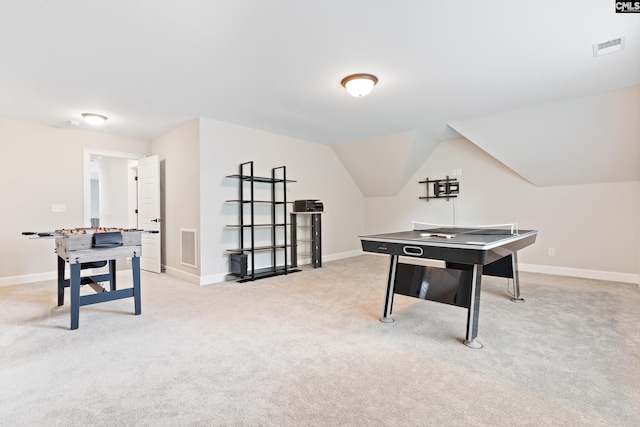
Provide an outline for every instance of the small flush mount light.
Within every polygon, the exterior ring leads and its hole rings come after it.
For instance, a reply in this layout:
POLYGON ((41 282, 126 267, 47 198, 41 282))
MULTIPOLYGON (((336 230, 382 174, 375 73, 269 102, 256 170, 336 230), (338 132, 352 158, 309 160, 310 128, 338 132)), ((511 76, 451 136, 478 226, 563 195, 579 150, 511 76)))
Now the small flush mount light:
POLYGON ((345 77, 341 82, 341 85, 346 89, 349 94, 356 97, 360 97, 365 96, 370 93, 375 85, 377 84, 378 80, 376 76, 369 74, 356 74, 345 77))
POLYGON ((102 125, 108 118, 106 116, 98 114, 90 113, 83 113, 82 116, 88 124, 96 126, 102 125))

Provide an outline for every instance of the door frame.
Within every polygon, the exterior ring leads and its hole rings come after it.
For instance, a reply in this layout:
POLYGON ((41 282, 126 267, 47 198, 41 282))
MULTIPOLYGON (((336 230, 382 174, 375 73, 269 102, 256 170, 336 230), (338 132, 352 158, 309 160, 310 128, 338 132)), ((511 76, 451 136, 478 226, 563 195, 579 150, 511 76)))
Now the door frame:
POLYGON ((88 148, 84 148, 83 153, 83 176, 84 206, 84 215, 83 219, 84 227, 91 227, 91 175, 90 166, 91 158, 93 155, 134 160, 138 160, 145 157, 146 154, 121 152, 88 148))

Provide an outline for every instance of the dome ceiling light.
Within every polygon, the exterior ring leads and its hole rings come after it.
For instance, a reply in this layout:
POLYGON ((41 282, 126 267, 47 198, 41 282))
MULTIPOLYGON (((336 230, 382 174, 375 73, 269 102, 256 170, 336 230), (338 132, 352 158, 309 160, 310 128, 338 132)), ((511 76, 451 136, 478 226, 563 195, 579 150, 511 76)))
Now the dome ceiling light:
POLYGON ((365 96, 370 93, 375 85, 377 84, 378 80, 376 76, 369 74, 361 74, 354 74, 346 77, 341 81, 341 85, 346 89, 349 94, 356 97, 360 97, 365 96))
POLYGON ((92 113, 83 113, 82 116, 89 125, 97 126, 101 125, 108 119, 106 116, 98 114, 92 113))

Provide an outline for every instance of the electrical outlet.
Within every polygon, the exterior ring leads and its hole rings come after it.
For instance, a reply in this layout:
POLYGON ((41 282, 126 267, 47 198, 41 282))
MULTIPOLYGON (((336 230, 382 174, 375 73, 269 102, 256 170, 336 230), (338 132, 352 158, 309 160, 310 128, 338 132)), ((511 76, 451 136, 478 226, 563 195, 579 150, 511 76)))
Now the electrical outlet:
POLYGON ((457 175, 460 176, 462 175, 462 169, 457 169, 456 172, 457 175))
POLYGON ((555 256, 555 249, 553 248, 549 248, 548 251, 548 255, 551 256, 555 256))
POLYGON ((51 210, 52 212, 57 213, 61 213, 66 212, 66 205, 64 204, 53 204, 51 210))

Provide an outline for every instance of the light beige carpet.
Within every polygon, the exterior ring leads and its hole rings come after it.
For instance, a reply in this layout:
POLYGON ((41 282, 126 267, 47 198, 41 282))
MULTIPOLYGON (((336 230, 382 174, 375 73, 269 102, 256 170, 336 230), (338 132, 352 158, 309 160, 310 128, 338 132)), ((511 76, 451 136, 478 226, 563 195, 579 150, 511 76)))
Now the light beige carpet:
MULTIPOLYGON (((232 283, 200 287, 168 276, 142 273, 142 315, 134 316, 131 298, 80 308, 80 329, 69 331, 69 306, 56 307, 55 281, 0 287, 0 426, 432 426, 465 425, 640 426, 640 291, 637 285, 521 273, 522 304, 513 304, 506 291, 507 279, 484 277, 480 309, 479 340, 485 347, 476 351, 463 345, 466 321, 466 309, 396 295, 393 324, 378 322, 383 307, 388 265, 387 257, 365 255, 324 264, 324 268, 243 284, 232 283)), ((119 286, 131 283, 129 272, 120 272, 119 286)))

